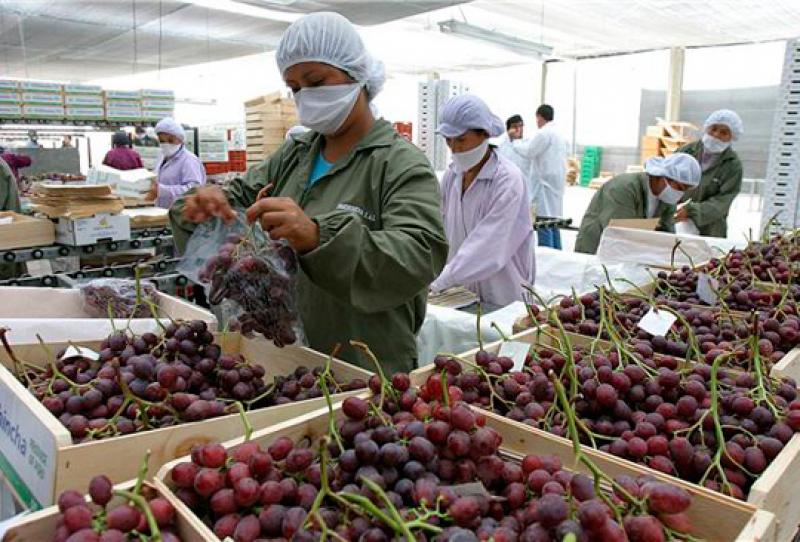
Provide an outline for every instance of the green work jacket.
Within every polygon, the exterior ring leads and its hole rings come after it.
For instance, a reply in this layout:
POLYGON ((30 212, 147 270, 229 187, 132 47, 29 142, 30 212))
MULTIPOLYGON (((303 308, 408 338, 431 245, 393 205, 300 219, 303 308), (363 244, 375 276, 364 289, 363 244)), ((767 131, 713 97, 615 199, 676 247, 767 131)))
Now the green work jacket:
MULTIPOLYGON (((649 186, 649 176, 645 173, 627 173, 616 176, 605 183, 594 196, 582 220, 575 246, 575 251, 592 254, 596 253, 603 231, 612 219, 642 219, 647 218, 647 213, 649 186)), ((673 224, 673 216, 675 212, 675 206, 665 204, 659 200, 654 217, 659 217, 658 231, 674 231, 673 224)))
MULTIPOLYGON (((336 344, 342 344, 339 356, 366 368, 373 368, 362 352, 349 346, 350 339, 362 340, 371 348, 387 371, 410 371, 417 363, 415 335, 424 320, 428 287, 446 264, 448 246, 441 221, 439 184, 424 154, 396 133, 388 122, 379 120, 359 143, 310 187, 308 181, 314 159, 321 150, 323 139, 318 133, 310 132, 294 136, 265 161, 249 170, 244 179, 236 179, 226 190, 233 207, 245 208, 253 204, 260 189, 270 182, 276 184, 271 195, 292 198, 319 225, 319 247, 299 257, 298 304, 309 346, 328 354, 336 344)), ((178 200, 169 212, 177 246, 181 251, 194 227, 182 218, 183 200, 178 200)))
MULTIPOLYGON (((741 189, 743 174, 743 168, 737 153, 730 146, 720 156, 716 163, 706 171, 702 173, 701 181, 698 187, 687 192, 684 199, 691 198, 691 202, 686 205, 688 215, 694 222, 702 236, 726 238, 727 234, 727 218, 732 202, 741 189)), ((700 163, 703 149, 702 141, 696 141, 681 148, 677 151, 693 155, 700 163)))
POLYGON ((11 211, 20 212, 21 208, 20 199, 16 180, 10 168, 6 162, 0 158, 0 211, 11 211))

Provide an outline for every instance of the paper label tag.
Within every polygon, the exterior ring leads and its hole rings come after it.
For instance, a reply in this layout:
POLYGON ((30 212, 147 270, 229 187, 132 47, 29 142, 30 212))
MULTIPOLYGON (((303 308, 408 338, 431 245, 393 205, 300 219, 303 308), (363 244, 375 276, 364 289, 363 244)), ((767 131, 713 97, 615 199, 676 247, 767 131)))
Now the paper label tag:
POLYGON ((718 303, 718 299, 719 281, 705 273, 699 273, 697 282, 696 293, 701 301, 710 305, 714 305, 718 303))
POLYGON ((518 341, 504 341, 501 346, 498 353, 498 357, 507 357, 513 360, 514 364, 511 371, 520 371, 523 369, 525 361, 530 349, 530 344, 518 341))
POLYGON ((99 360, 99 354, 91 349, 83 347, 77 347, 71 345, 65 350, 64 354, 61 359, 67 359, 75 357, 81 357, 89 359, 95 361, 99 360))
POLYGON ((13 216, 8 216, 6 217, 0 217, 0 225, 5 225, 12 224, 13 222, 13 216))
POLYGON ((677 319, 675 315, 666 310, 655 311, 652 307, 639 322, 638 327, 654 336, 665 336, 671 327, 677 319))

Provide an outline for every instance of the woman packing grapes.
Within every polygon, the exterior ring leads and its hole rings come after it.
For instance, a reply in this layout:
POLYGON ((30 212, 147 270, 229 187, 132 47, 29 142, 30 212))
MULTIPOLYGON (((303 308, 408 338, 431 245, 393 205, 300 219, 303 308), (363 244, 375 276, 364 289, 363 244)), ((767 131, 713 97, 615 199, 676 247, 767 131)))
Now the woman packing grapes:
POLYGON ((443 268, 447 255, 447 243, 441 222, 438 182, 424 154, 394 131, 388 121, 374 119, 369 103, 384 84, 383 66, 368 54, 356 30, 346 18, 334 13, 313 13, 290 25, 279 43, 276 59, 285 83, 293 90, 301 124, 311 131, 293 136, 264 162, 249 170, 244 179, 236 179, 224 190, 214 186, 202 186, 175 203, 170 213, 176 242, 181 251, 196 224, 218 217, 230 221, 236 218, 232 207, 247 207, 246 217, 252 222, 258 220, 274 239, 285 239, 297 251, 300 264, 297 301, 310 347, 328 353, 337 343, 343 346, 339 356, 367 367, 365 355, 348 345, 351 338, 366 342, 388 370, 408 371, 416 365, 415 335, 424 320, 427 287, 443 268))

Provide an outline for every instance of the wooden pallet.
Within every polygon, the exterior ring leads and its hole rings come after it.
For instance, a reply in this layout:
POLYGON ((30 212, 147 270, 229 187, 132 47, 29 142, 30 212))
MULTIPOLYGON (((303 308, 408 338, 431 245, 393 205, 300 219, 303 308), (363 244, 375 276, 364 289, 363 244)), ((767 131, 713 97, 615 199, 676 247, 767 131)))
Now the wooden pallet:
MULTIPOLYGON (((592 449, 584 449, 586 455, 598 465, 603 471, 612 476, 627 475, 635 477, 646 474, 666 482, 683 487, 693 498, 688 514, 695 530, 692 534, 710 541, 725 541, 748 542, 773 540, 774 518, 769 512, 760 512, 754 506, 688 483, 592 449)), ((494 428, 503 438, 501 452, 514 459, 529 454, 558 456, 566 469, 587 473, 586 467, 576 461, 572 446, 566 440, 540 431, 536 434, 529 432, 530 428, 490 413, 487 417, 487 426, 494 428)), ((314 443, 327 433, 329 414, 325 408, 253 433, 251 440, 266 447, 280 437, 288 437, 296 442, 307 439, 314 443)), ((166 494, 171 492, 170 472, 179 462, 188 461, 188 457, 168 463, 157 474, 154 484, 166 494)), ((228 450, 242 442, 241 438, 223 444, 228 450)), ((341 418, 341 403, 334 405, 334 416, 341 418)), ((192 513, 182 502, 177 505, 183 514, 192 513)), ((210 531, 204 531, 209 540, 217 540, 210 531)), ((362 395, 369 398, 369 391, 362 395)))
MULTIPOLYGON (((35 435, 46 460, 39 471, 50 483, 42 483, 36 470, 27 465, 28 457, 6 456, 17 477, 37 494, 38 508, 50 505, 58 494, 65 489, 86 486, 93 475, 102 472, 116 483, 135 477, 141 459, 147 449, 151 450, 149 466, 153 472, 166 462, 184 455, 196 444, 228 440, 241 434, 243 430, 238 413, 192 423, 188 423, 74 445, 68 430, 10 373, 11 363, 4 351, 0 357, 0 396, 10 411, 20 413, 19 418, 28 423, 27 434, 35 435)), ((242 354, 249 362, 263 366, 266 372, 265 381, 270 382, 275 376, 289 373, 301 365, 311 368, 324 365, 328 356, 303 347, 276 348, 271 342, 261 339, 247 339, 237 333, 217 334, 217 341, 225 353, 242 354)), ((316 409, 324 404, 323 397, 249 411, 248 416, 254 428, 266 427, 316 409)), ((368 381, 372 373, 334 358, 332 365, 335 376, 345 382, 357 377, 368 381)), ((18 358, 39 366, 47 364, 49 355, 38 345, 23 345, 13 347, 18 358)), ((99 351, 100 341, 76 341, 77 345, 99 351)), ((50 351, 57 352, 68 344, 47 344, 50 351)), ((340 399, 360 392, 355 391, 337 394, 340 399)))

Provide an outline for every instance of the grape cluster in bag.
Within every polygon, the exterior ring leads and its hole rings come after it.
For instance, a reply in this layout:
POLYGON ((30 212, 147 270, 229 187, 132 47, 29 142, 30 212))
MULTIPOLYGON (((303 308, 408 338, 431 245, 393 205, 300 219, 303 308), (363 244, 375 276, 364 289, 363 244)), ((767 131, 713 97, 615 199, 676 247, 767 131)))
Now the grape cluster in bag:
POLYGON ((274 241, 256 224, 246 227, 242 221, 229 226, 218 220, 212 223, 200 225, 190 239, 180 270, 190 278, 207 286, 208 298, 211 304, 220 306, 223 312, 228 316, 228 329, 248 335, 259 333, 279 346, 302 343, 304 339, 303 329, 296 305, 296 279, 298 264, 296 253, 285 241, 274 241))

